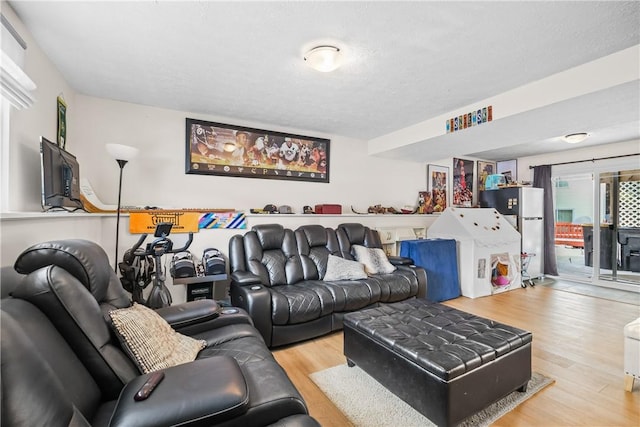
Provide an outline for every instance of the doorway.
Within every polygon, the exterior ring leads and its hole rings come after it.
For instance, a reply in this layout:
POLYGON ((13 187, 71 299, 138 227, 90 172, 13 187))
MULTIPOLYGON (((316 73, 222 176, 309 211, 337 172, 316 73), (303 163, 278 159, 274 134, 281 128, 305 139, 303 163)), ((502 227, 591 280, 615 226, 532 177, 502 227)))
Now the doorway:
POLYGON ((589 252, 585 247, 584 228, 593 225, 593 173, 581 173, 577 174, 565 174, 553 177, 552 182, 554 190, 556 257, 559 277, 583 281, 590 281, 593 275, 593 265, 587 260, 589 252))
POLYGON ((599 174, 599 182, 600 192, 599 205, 601 222, 600 235, 600 261, 598 279, 640 285, 640 169, 614 172, 607 172, 599 174))
POLYGON ((640 292, 640 169, 626 169, 614 171, 609 170, 586 172, 561 171, 553 176, 556 235, 556 257, 559 277, 581 281, 597 285, 640 292))

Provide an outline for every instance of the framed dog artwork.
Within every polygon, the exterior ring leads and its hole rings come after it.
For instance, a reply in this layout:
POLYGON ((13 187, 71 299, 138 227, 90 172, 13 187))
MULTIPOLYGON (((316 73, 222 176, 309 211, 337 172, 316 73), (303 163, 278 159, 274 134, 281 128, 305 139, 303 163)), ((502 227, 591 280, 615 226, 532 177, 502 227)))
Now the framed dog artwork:
POLYGON ((329 183, 330 140, 205 121, 186 118, 186 173, 210 175, 306 181, 329 183))

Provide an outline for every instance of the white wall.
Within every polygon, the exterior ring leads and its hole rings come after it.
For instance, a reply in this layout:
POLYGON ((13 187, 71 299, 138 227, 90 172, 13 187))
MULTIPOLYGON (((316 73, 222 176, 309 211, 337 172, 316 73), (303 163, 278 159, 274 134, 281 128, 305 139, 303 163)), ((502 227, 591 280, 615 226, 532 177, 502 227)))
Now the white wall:
MULTIPOLYGON (((576 148, 565 152, 526 157, 518 159, 518 176, 519 180, 526 180, 533 181, 533 171, 530 166, 570 162, 581 160, 590 160, 594 159, 640 153, 640 140, 632 140, 624 142, 614 143, 593 147, 576 148)), ((565 165, 554 166, 553 170, 554 176, 558 173, 579 173, 592 171, 596 168, 614 168, 608 170, 622 170, 620 169, 614 169, 623 165, 628 165, 632 168, 640 168, 640 156, 629 157, 599 161, 597 162, 588 162, 565 165)))
POLYGON ((301 212, 303 206, 324 203, 340 203, 347 212, 350 205, 365 210, 369 206, 377 203, 398 208, 416 203, 418 194, 425 187, 425 168, 423 164, 404 161, 393 161, 367 156, 365 141, 298 129, 286 128, 217 116, 206 116, 188 112, 156 108, 79 95, 74 106, 75 122, 73 153, 77 156, 81 166, 81 176, 88 178, 100 199, 107 204, 115 204, 117 200, 118 167, 115 161, 109 159, 104 147, 106 143, 115 142, 140 148, 140 155, 124 167, 123 205, 172 207, 249 209, 261 208, 270 203, 291 205, 295 212, 301 212), (185 118, 194 118, 275 131, 299 134, 330 139, 330 183, 293 182, 281 180, 214 176, 185 174, 186 143, 185 138, 185 118))
MULTIPOLYGON (((24 70, 37 86, 34 95, 36 101, 32 107, 21 110, 11 109, 10 114, 9 158, 10 168, 8 177, 10 190, 6 211, 41 211, 39 139, 41 135, 46 137, 52 141, 56 141, 57 125, 57 97, 61 94, 70 105, 75 105, 75 92, 67 83, 54 65, 40 48, 9 5, 2 0, 2 12, 27 44, 25 55, 24 70)), ((75 120, 73 108, 70 108, 67 120, 69 141, 74 141, 75 120)), ((73 153, 76 144, 70 142, 66 147, 73 153)))
POLYGON ((110 142, 117 142, 141 148, 141 156, 125 168, 123 204, 171 207, 260 208, 269 203, 292 205, 297 212, 305 205, 320 203, 338 203, 348 207, 352 204, 362 210, 374 204, 399 207, 416 203, 418 191, 425 189, 424 165, 410 162, 390 161, 368 156, 365 141, 321 134, 303 129, 281 128, 268 124, 250 122, 242 119, 200 115, 193 113, 161 109, 90 97, 78 94, 65 82, 60 73, 43 52, 7 3, 2 1, 3 12, 28 45, 25 55, 25 71, 37 85, 35 106, 25 110, 11 110, 10 125, 9 181, 10 197, 5 210, 22 212, 40 211, 40 180, 39 139, 41 135, 55 141, 57 125, 56 97, 62 93, 67 103, 67 150, 76 155, 80 163, 81 176, 89 178, 99 196, 105 203, 115 204, 117 200, 118 166, 107 155, 103 145, 110 142), (185 175, 185 121, 187 117, 331 139, 329 184, 258 179, 185 175))

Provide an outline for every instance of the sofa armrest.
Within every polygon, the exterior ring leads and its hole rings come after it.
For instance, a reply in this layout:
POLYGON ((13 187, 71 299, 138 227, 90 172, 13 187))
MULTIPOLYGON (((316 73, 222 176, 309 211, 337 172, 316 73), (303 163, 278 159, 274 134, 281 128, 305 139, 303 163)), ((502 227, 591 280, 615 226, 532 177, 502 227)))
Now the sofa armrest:
POLYGON ((388 256, 388 259, 391 264, 396 266, 401 265, 412 265, 414 264, 414 260, 410 258, 406 257, 396 256, 388 256))
POLYGON ((234 418, 246 412, 249 401, 248 389, 242 372, 235 359, 228 356, 214 356, 164 369, 165 377, 156 387, 146 400, 135 401, 134 396, 151 374, 142 375, 129 382, 121 392, 110 422, 110 426, 149 427, 164 425, 214 425, 234 418))
POLYGON ((254 326, 252 319, 244 309, 237 307, 222 307, 220 311, 220 315, 214 319, 195 324, 191 324, 180 328, 175 328, 176 331, 184 335, 193 337, 201 333, 231 325, 244 324, 254 326))
POLYGON ((271 293, 270 289, 260 284, 254 284, 250 286, 240 284, 232 280, 230 286, 230 296, 232 305, 246 310, 253 321, 254 326, 261 334, 267 346, 271 346, 272 330, 272 319, 271 315, 272 309, 271 293))
POLYGON ((204 300, 198 300, 175 305, 156 309, 155 311, 175 329, 177 329, 191 325, 206 322, 216 318, 220 315, 221 307, 213 300, 206 299, 204 300))
POLYGON ((231 282, 241 286, 261 285, 262 283, 258 275, 256 275, 247 271, 237 271, 230 274, 231 282))
POLYGON ((418 287, 418 291, 416 295, 417 298, 426 298, 427 294, 427 288, 428 284, 426 271, 423 267, 412 265, 398 265, 397 268, 403 270, 411 271, 417 279, 418 287))

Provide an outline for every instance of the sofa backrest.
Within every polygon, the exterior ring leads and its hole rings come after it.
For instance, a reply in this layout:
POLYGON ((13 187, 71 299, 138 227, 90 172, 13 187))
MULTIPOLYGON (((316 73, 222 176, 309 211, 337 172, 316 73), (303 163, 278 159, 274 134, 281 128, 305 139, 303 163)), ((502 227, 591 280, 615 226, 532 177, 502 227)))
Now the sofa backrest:
POLYGON ((321 225, 316 224, 300 226, 295 232, 294 231, 305 280, 321 280, 325 275, 327 267, 327 263, 329 255, 340 256, 340 249, 335 231, 331 228, 326 228, 321 225))
POLYGON ((99 304, 89 290, 67 271, 56 265, 50 265, 28 274, 12 293, 13 297, 25 300, 31 303, 44 313, 70 346, 98 384, 105 398, 109 400, 116 399, 123 385, 141 373, 136 366, 122 350, 119 343, 104 318, 99 304))
POLYGON ((373 230, 359 223, 345 223, 338 225, 336 233, 341 255, 343 258, 353 260, 352 247, 354 245, 361 245, 370 248, 382 248, 382 244, 377 230, 373 230))
POLYGON ((252 227, 251 231, 245 233, 242 239, 244 255, 244 262, 246 270, 258 276, 265 286, 271 286, 293 284, 303 279, 303 271, 293 230, 283 228, 281 224, 266 224, 252 227))
POLYGON ((327 261, 330 254, 354 261, 352 245, 361 245, 371 248, 383 248, 378 232, 358 223, 342 223, 335 230, 316 224, 306 225, 298 227, 295 232, 278 224, 257 225, 243 235, 235 235, 230 239, 229 253, 231 272, 247 271, 258 276, 265 286, 273 286, 296 283, 301 280, 321 280, 326 272, 327 261))
POLYGON ((90 426, 89 420, 93 419, 101 403, 100 390, 93 379, 59 333, 42 312, 26 301, 6 297, 0 304, 0 325, 2 338, 0 348, 1 370, 0 375, 2 395, 1 422, 2 426, 90 426))
POLYGON ((28 274, 36 270, 49 265, 57 265, 69 272, 85 286, 106 311, 116 308, 122 308, 130 305, 130 298, 123 288, 102 247, 92 241, 80 239, 67 239, 44 242, 29 247, 20 254, 14 265, 15 270, 22 274, 28 274))

